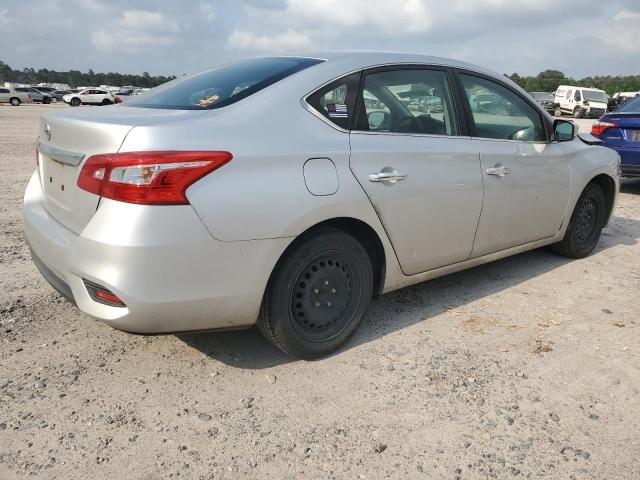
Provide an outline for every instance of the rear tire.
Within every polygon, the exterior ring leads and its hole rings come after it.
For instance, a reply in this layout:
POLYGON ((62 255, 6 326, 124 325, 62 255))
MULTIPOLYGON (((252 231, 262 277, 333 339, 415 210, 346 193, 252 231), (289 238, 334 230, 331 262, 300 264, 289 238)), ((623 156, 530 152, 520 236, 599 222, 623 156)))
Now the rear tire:
POLYGON ((591 183, 584 190, 575 206, 563 240, 551 246, 554 252, 567 257, 577 259, 586 257, 591 253, 597 244, 606 219, 606 201, 604 193, 601 187, 595 183, 591 183))
POLYGON ((111 105, 112 103, 111 101, 107 99, 103 99, 101 103, 103 105, 111 105))
POLYGON ((288 354, 301 359, 313 359, 328 355, 343 345, 354 332, 362 319, 372 296, 373 286, 373 271, 371 261, 364 247, 352 236, 338 229, 328 228, 296 241, 277 266, 270 279, 264 296, 257 324, 259 329, 268 340, 288 354))
POLYGON ((51 98, 49 97, 43 97, 42 103, 45 104, 50 104, 51 102, 51 98))
POLYGON ((14 97, 10 99, 10 104, 13 106, 19 106, 21 102, 19 98, 15 97, 14 97))
POLYGON ((75 97, 71 99, 70 104, 71 106, 76 107, 80 106, 81 105, 81 101, 79 98, 75 97))

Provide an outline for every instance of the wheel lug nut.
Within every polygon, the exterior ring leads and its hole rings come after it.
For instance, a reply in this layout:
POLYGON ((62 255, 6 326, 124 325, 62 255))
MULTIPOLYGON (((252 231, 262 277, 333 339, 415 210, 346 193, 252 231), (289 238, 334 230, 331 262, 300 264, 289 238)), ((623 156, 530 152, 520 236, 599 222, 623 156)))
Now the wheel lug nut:
POLYGON ((327 280, 325 280, 324 284, 327 285, 329 285, 329 281, 327 280))
POLYGON ((330 307, 332 306, 331 302, 327 302, 327 306, 330 307))
POLYGON ((319 293, 319 291, 316 287, 316 289, 314 289, 314 293, 317 294, 319 293))
POLYGON ((331 292, 335 294, 336 293, 336 289, 334 287, 333 289, 332 287, 331 292))
POLYGON ((320 303, 319 302, 315 302, 315 307, 320 307, 320 303))

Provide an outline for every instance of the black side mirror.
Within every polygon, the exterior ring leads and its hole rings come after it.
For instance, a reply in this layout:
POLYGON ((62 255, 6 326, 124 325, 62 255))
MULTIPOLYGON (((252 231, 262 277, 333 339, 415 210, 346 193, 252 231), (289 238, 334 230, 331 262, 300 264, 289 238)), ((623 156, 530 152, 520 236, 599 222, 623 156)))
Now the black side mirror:
POLYGON ((575 124, 567 120, 555 119, 553 126, 555 140, 559 142, 570 141, 574 139, 577 133, 575 124))

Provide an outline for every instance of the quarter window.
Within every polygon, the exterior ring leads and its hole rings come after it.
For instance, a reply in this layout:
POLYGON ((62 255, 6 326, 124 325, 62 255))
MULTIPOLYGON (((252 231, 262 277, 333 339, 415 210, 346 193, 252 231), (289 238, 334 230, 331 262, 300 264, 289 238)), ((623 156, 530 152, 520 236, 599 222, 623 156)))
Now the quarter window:
POLYGON ((357 90, 360 78, 360 73, 355 73, 342 78, 322 88, 308 97, 308 103, 317 111, 334 124, 344 129, 349 129, 353 115, 357 90))
POLYGON ((452 98, 445 72, 440 70, 418 69, 405 69, 373 72, 366 75, 360 102, 361 107, 358 117, 358 130, 415 134, 454 135, 458 134, 453 107, 452 98))
POLYGON ((502 85, 486 79, 464 74, 460 75, 475 125, 475 136, 484 138, 527 141, 546 141, 546 134, 540 112, 532 106, 519 95, 502 85))

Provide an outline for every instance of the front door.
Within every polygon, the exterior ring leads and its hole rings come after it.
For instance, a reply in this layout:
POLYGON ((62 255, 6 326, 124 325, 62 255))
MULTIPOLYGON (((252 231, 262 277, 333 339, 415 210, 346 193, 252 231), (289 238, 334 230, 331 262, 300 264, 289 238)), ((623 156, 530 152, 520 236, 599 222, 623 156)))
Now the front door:
POLYGON ((484 198, 482 212, 471 257, 476 257, 554 236, 561 227, 569 199, 570 189, 570 168, 562 144, 549 142, 541 111, 514 90, 487 78, 470 74, 460 73, 459 78, 470 107, 468 111, 472 121, 473 144, 479 153, 484 184, 484 198))
POLYGON ((372 70, 364 73, 363 87, 359 93, 358 120, 350 135, 351 147, 351 169, 372 203, 390 239, 404 274, 410 275, 466 260, 470 256, 481 210, 483 190, 479 156, 474 140, 462 136, 451 88, 451 78, 445 70, 405 66, 372 70))

